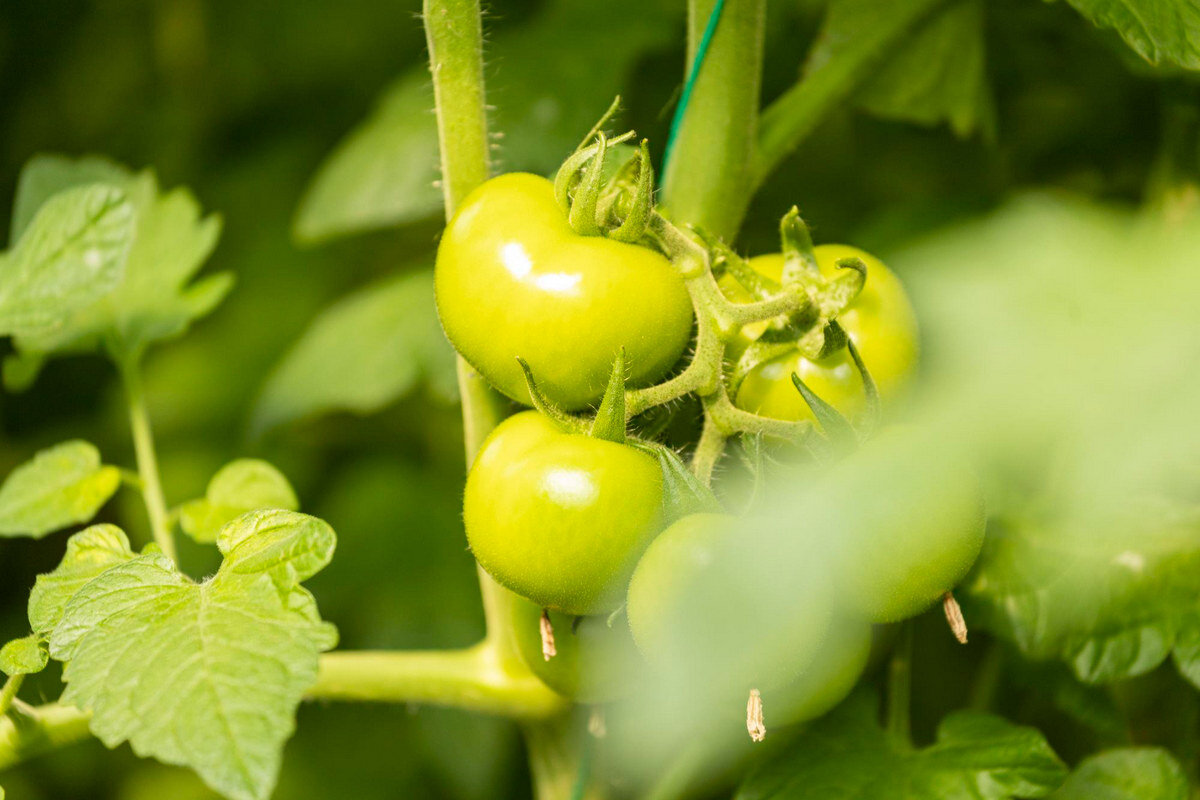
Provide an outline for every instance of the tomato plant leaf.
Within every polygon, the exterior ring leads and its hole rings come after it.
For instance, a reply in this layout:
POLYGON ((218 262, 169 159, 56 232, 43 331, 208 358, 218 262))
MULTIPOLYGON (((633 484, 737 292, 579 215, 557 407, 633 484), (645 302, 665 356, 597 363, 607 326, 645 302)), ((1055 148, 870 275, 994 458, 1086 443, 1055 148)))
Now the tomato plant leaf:
POLYGON ((122 190, 112 186, 93 184, 68 189, 50 198, 32 219, 13 248, 0 262, 0 335, 35 336, 61 327, 71 314, 109 292, 120 282, 127 267, 126 261, 134 235, 134 208, 122 190))
POLYGON ((937 742, 917 751, 900 744, 875 722, 876 700, 869 692, 861 692, 790 742, 779 754, 749 774, 736 795, 736 800, 994 800, 1046 796, 1062 783, 1068 771, 1038 731, 1015 725, 993 715, 977 712, 955 712, 946 717, 938 728, 937 742))
POLYGON ((995 123, 993 106, 985 69, 984 12, 982 0, 957 0, 935 14, 917 30, 911 39, 889 58, 881 70, 862 87, 856 96, 857 104, 874 115, 932 126, 946 120, 957 136, 964 137, 979 129, 990 137, 995 123))
POLYGON ((42 154, 33 157, 26 163, 19 176, 15 193, 10 234, 10 247, 14 247, 41 207, 55 195, 65 190, 89 184, 122 185, 127 173, 121 166, 106 158, 97 156, 87 156, 74 160, 58 156, 42 154))
POLYGON ((267 379, 252 419, 252 429, 258 433, 285 423, 333 411, 346 410, 361 414, 371 413, 412 392, 424 378, 441 397, 454 397, 455 375, 453 351, 441 331, 433 301, 433 272, 423 270, 361 289, 339 301, 321 314, 275 368, 267 379))
POLYGON ((205 497, 185 503, 179 509, 180 527, 196 541, 207 543, 217 541, 218 532, 226 523, 247 512, 262 509, 281 509, 293 511, 299 509, 299 502, 287 478, 268 462, 257 459, 238 459, 222 467, 211 479, 207 487, 205 497))
POLYGON ((118 527, 107 524, 92 526, 71 536, 67 543, 66 553, 54 571, 38 576, 28 602, 28 615, 32 631, 47 637, 58 623, 69 600, 84 585, 111 567, 124 563, 135 557, 127 537, 118 527))
POLYGON ((1152 64, 1171 62, 1189 69, 1200 69, 1200 7, 1193 2, 1174 2, 1170 0, 1068 0, 1069 4, 1098 27, 1114 29, 1134 51, 1152 64))
MULTIPOLYGON (((496 105, 491 117, 492 128, 504 134, 497 152, 503 169, 550 173, 571 151, 618 91, 640 54, 669 42, 678 20, 669 3, 618 0, 603 4, 554 2, 530 22, 496 34, 494 43, 489 42, 489 61, 497 67, 488 77, 488 99, 496 105), (604 70, 580 68, 587 63, 604 63, 604 70), (635 15, 639 24, 630 27, 625 21, 635 15)), ((308 242, 430 218, 441 210, 436 124, 428 70, 423 67, 406 74, 385 91, 375 111, 339 144, 316 174, 297 210, 294 228, 297 238, 308 242)))
POLYGON ((1165 750, 1147 747, 1114 749, 1091 756, 1083 761, 1056 792, 1051 795, 1052 800, 1142 800, 1146 798, 1157 800, 1187 800, 1190 794, 1187 778, 1180 764, 1165 750))
POLYGON ((116 491, 120 483, 120 472, 116 467, 102 465, 99 451, 92 444, 79 440, 72 440, 41 451, 31 460, 16 468, 0 486, 0 536, 30 536, 38 538, 56 530, 89 521, 116 491))
POLYGON ((26 637, 7 642, 0 650, 0 671, 7 675, 11 676, 37 673, 44 669, 48 662, 48 652, 40 637, 34 633, 26 637))
MULTIPOLYGON (((198 202, 183 188, 162 193, 151 171, 136 174, 95 159, 75 161, 55 156, 41 156, 30 162, 22 176, 22 186, 59 185, 91 179, 103 168, 112 173, 113 186, 127 197, 136 217, 136 228, 122 277, 111 290, 91 303, 78 306, 54 329, 17 336, 14 341, 21 355, 42 355, 89 350, 102 345, 116 360, 136 359, 152 342, 180 335, 195 319, 211 311, 232 286, 232 276, 224 272, 192 280, 217 243, 221 225, 217 216, 202 217, 198 202)), ((36 189, 29 189, 26 196, 36 196, 36 189)))
POLYGON ((298 584, 328 563, 336 543, 332 529, 320 520, 287 510, 249 513, 224 526, 217 542, 225 558, 216 575, 201 583, 191 581, 160 553, 152 552, 112 565, 80 587, 69 599, 50 637, 50 655, 65 663, 63 700, 92 713, 91 731, 111 748, 127 740, 137 754, 193 768, 211 787, 234 800, 262 800, 271 794, 279 769, 283 745, 294 729, 294 714, 304 692, 315 681, 318 654, 336 643, 333 627, 321 621, 311 595, 298 584))

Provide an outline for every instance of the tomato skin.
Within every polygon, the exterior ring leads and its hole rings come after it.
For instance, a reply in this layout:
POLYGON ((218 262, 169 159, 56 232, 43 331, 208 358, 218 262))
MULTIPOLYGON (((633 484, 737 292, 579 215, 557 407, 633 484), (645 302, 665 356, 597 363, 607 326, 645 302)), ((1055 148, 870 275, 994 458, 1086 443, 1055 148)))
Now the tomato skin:
MULTIPOLYGON (((863 291, 837 319, 854 342, 885 401, 901 393, 916 364, 918 353, 918 333, 915 315, 901 282, 879 259, 854 247, 831 244, 814 247, 814 253, 821 271, 828 278, 840 271, 836 265, 839 259, 857 257, 867 265, 867 279, 863 291)), ((739 407, 772 418, 788 420, 813 419, 811 412, 791 382, 791 373, 795 371, 816 394, 846 415, 852 417, 864 408, 865 400, 861 378, 847 352, 841 351, 826 359, 809 361, 796 352, 784 354, 757 366, 748 373, 738 389, 735 402, 739 407)), ((781 279, 784 259, 781 253, 750 258, 749 265, 762 275, 777 281, 781 279)), ((738 290, 731 287, 731 278, 722 282, 728 294, 736 296, 738 290)))
POLYGON ((981 550, 985 536, 986 518, 981 485, 971 467, 917 429, 889 429, 865 444, 863 448, 837 466, 823 486, 827 497, 844 509, 842 528, 822 532, 838 545, 837 581, 846 605, 876 623, 894 622, 913 617, 933 605, 967 575, 981 550))
POLYGON ((743 698, 750 688, 766 689, 785 684, 803 671, 812 660, 829 624, 832 610, 831 592, 823 582, 805 577, 774 575, 768 554, 760 554, 738 529, 736 519, 723 514, 693 514, 677 521, 655 539, 643 555, 628 586, 627 613, 634 640, 652 666, 690 676, 719 694, 727 691, 743 698), (778 602, 780 587, 787 586, 788 602, 778 602), (763 583, 745 579, 752 575, 763 583))
POLYGON ((555 611, 549 612, 557 654, 547 661, 543 656, 540 629, 541 607, 522 598, 517 598, 512 605, 512 621, 519 652, 524 662, 549 688, 569 699, 582 703, 603 703, 620 699, 634 692, 644 665, 623 616, 613 621, 611 628, 606 615, 577 617, 555 611))
POLYGON ((837 619, 831 625, 812 662, 796 679, 777 689, 764 693, 764 714, 770 724, 793 724, 814 719, 825 714, 849 695, 864 672, 871 652, 872 634, 870 625, 860 620, 852 619, 837 619))
POLYGON ((601 614, 618 608, 638 556, 661 527, 662 471, 654 458, 630 447, 581 435, 564 433, 544 415, 528 410, 501 422, 484 443, 467 478, 464 501, 464 521, 469 544, 479 564, 501 584, 541 606, 577 615, 601 614))
POLYGON ((567 410, 577 410, 595 403, 602 395, 619 348, 625 347, 630 386, 645 385, 660 379, 678 361, 691 337, 693 309, 680 272, 662 255, 651 249, 601 237, 576 235, 555 199, 552 182, 532 174, 514 173, 494 177, 469 194, 445 230, 436 256, 435 287, 438 310, 447 337, 471 365, 507 396, 531 405, 523 373, 515 359, 525 358, 546 397, 567 410))

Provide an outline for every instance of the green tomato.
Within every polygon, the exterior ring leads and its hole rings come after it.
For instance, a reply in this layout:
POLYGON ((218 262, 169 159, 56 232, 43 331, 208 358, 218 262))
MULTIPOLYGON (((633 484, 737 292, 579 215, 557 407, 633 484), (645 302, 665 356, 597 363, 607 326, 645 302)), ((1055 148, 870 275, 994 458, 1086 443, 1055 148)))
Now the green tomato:
POLYGON ((662 525, 662 471, 654 458, 632 447, 561 431, 550 419, 536 412, 526 411, 505 420, 485 441, 467 479, 464 502, 465 528, 470 546, 479 564, 501 584, 541 606, 581 616, 609 612, 620 605, 630 575, 641 553, 662 525))
POLYGON ((619 699, 632 693, 644 664, 630 635, 628 626, 623 618, 615 619, 610 626, 608 616, 577 617, 555 611, 548 612, 554 635, 556 654, 548 660, 543 656, 540 623, 542 609, 532 602, 517 597, 512 606, 512 624, 521 657, 533 673, 557 693, 581 703, 603 703, 619 699))
MULTIPOLYGON (((894 398, 902 391, 915 366, 918 353, 918 335, 915 315, 903 287, 897 277, 877 258, 859 249, 843 245, 821 245, 813 248, 819 267, 827 278, 839 272, 836 264, 839 259, 857 257, 867 265, 867 279, 863 291, 838 317, 838 321, 853 341, 884 399, 894 398)), ((847 416, 852 417, 864 409, 865 397, 861 378, 847 351, 843 350, 821 361, 809 361, 796 352, 780 355, 757 366, 748 373, 738 389, 735 401, 738 406, 761 415, 784 420, 812 419, 811 411, 790 380, 795 371, 817 395, 847 416)), ((751 258, 749 265, 763 275, 777 281, 781 279, 784 260, 780 253, 751 258)), ((726 276, 722 284, 728 294, 739 300, 744 296, 726 276)), ((752 337, 761 333, 762 325, 746 331, 752 337)))
POLYGON ((892 429, 873 439, 839 465, 822 481, 825 502, 840 511, 834 518, 840 522, 836 530, 821 530, 818 535, 828 537, 835 547, 839 588, 843 591, 846 603, 874 623, 894 622, 914 616, 935 603, 965 577, 978 556, 984 540, 986 519, 981 485, 970 466, 917 431, 892 429))
POLYGON ((794 680, 777 689, 764 692, 764 715, 768 725, 800 723, 822 716, 848 696, 863 673, 871 653, 872 633, 870 625, 859 620, 837 619, 832 623, 811 664, 794 680))
POLYGON ((439 314, 448 338, 469 363, 502 392, 527 405, 531 402, 517 357, 524 358, 547 398, 569 411, 593 404, 602 396, 619 348, 625 347, 630 386, 645 385, 660 379, 679 359, 691 336, 693 309, 681 275, 665 257, 651 249, 598 236, 579 236, 569 226, 549 181, 531 174, 511 173, 488 180, 466 198, 444 232, 436 259, 435 288, 439 314))
POLYGON ((718 514, 696 514, 682 518, 657 537, 643 555, 629 585, 627 612, 635 642, 651 664, 718 694, 741 694, 754 687, 762 690, 782 685, 799 675, 814 658, 831 618, 831 592, 815 570, 811 576, 779 574, 774 568, 769 553, 758 551, 735 526, 735 518, 718 514))

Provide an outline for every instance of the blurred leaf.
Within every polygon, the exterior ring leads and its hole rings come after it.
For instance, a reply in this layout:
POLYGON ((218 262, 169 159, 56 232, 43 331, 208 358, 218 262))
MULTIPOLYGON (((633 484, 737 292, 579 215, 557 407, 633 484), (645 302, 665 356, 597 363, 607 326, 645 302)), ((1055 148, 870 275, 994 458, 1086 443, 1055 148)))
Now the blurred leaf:
MULTIPOLYGON (((136 175, 111 164, 107 169, 122 175, 119 185, 136 211, 136 232, 122 278, 113 291, 70 314, 61 326, 49 331, 16 336, 17 349, 26 357, 68 351, 89 350, 102 344, 117 361, 139 357, 149 343, 181 334, 193 320, 210 312, 233 285, 229 273, 211 275, 189 283, 214 248, 219 235, 220 222, 214 215, 201 219, 199 206, 190 193, 182 189, 160 194, 156 178, 150 170, 136 175)), ((22 178, 22 186, 62 185, 74 178, 76 183, 90 179, 103 163, 95 158, 73 161, 56 156, 40 156, 28 163, 22 178)), ((26 193, 34 197, 35 188, 26 193)))
POLYGON ((238 459, 224 466, 213 476, 207 487, 205 497, 185 503, 179 509, 180 527, 197 542, 215 542, 219 531, 226 523, 247 512, 262 509, 281 509, 293 511, 299 509, 299 502, 287 478, 268 462, 256 459, 238 459))
POLYGON ((72 440, 41 451, 30 461, 16 468, 0 486, 0 536, 26 535, 39 538, 53 531, 89 521, 116 491, 120 483, 120 471, 115 467, 102 465, 99 452, 92 444, 79 440, 72 440))
POLYGON ((92 184, 65 190, 46 201, 23 232, 11 251, 0 260, 0 334, 23 336, 51 335, 77 310, 97 300, 118 285, 127 269, 126 259, 134 233, 134 209, 123 192, 112 186, 92 184))
POLYGON ((52 155, 38 155, 30 159, 20 173, 14 199, 12 222, 10 233, 10 246, 14 246, 41 207, 53 196, 64 190, 89 184, 123 185, 128 173, 115 162, 101 157, 89 156, 74 160, 52 155))
POLYGON ((1084 760, 1056 792, 1051 795, 1052 800, 1187 800, 1190 794, 1187 778, 1178 762, 1167 751, 1151 748, 1124 748, 1106 751, 1084 760))
POLYGON ((1131 48, 1154 65, 1164 61, 1173 62, 1189 69, 1200 69, 1200 6, 1191 0, 1067 0, 1071 5, 1098 27, 1114 29, 1131 48))
MULTIPOLYGON (((525 170, 544 174, 552 171, 566 158, 615 96, 640 55, 672 41, 678 14, 664 2, 623 0, 600 4, 557 1, 547 5, 537 18, 514 29, 501 31, 487 48, 489 103, 495 107, 489 123, 501 137, 497 164, 502 171, 525 170)), ((435 215, 442 207, 436 124, 427 69, 422 65, 401 78, 387 90, 372 115, 342 141, 318 171, 299 206, 294 227, 297 238, 308 242, 410 222, 435 215)))
POLYGON ((8 642, 0 650, 0 671, 9 676, 32 674, 39 672, 48 664, 48 653, 43 643, 38 635, 32 634, 26 637, 8 642))
POLYGON ((319 316, 268 377, 253 417, 252 429, 258 433, 287 422, 337 410, 348 410, 361 414, 374 412, 414 390, 423 378, 444 396, 452 396, 455 379, 453 352, 442 333, 434 305, 432 272, 423 270, 368 287, 342 299, 319 316))
POLYGON ((739 789, 736 800, 932 800, 1003 800, 1016 797, 1044 797, 1062 783, 1067 771, 1040 733, 1031 728, 1020 727, 992 715, 976 712, 956 712, 946 717, 939 726, 936 743, 922 750, 913 750, 899 744, 875 722, 876 700, 870 693, 859 694, 794 739, 781 753, 752 772, 739 789))
POLYGON ((227 556, 216 576, 198 585, 179 572, 171 560, 154 552, 112 567, 86 584, 70 600, 50 639, 51 656, 66 663, 64 700, 92 713, 91 731, 110 748, 128 740, 137 754, 192 767, 208 784, 234 800, 265 800, 275 787, 284 743, 294 730, 294 714, 304 692, 316 678, 318 652, 332 646, 331 628, 317 617, 310 597, 297 583, 322 568, 332 555, 334 538, 328 524, 290 511, 242 516, 222 531, 221 549, 227 556))
MULTIPOLYGON (((858 93, 856 100, 863 108, 878 116, 903 120, 925 125, 935 125, 945 119, 957 135, 965 137, 980 128, 989 137, 994 129, 994 111, 985 68, 984 9, 982 0, 958 0, 936 13, 888 60, 880 71, 858 93)), ((831 12, 831 26, 837 18, 837 10, 848 1, 840 0, 831 12)))
POLYGON ((52 572, 39 575, 29 597, 28 616, 33 632, 47 637, 58 623, 71 597, 90 581, 111 567, 127 562, 135 557, 125 533, 115 526, 106 524, 92 526, 71 536, 67 543, 66 552, 60 563, 52 572))

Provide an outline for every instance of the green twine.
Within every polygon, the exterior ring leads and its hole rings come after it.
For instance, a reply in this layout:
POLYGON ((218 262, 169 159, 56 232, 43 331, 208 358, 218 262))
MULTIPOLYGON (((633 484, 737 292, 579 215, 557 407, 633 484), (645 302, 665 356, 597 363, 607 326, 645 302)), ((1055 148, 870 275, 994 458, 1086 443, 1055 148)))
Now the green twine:
POLYGON ((711 11, 701 38, 698 44, 695 56, 673 117, 663 158, 663 173, 667 169, 682 122, 701 68, 714 35, 724 6, 724 0, 716 0, 711 11))

